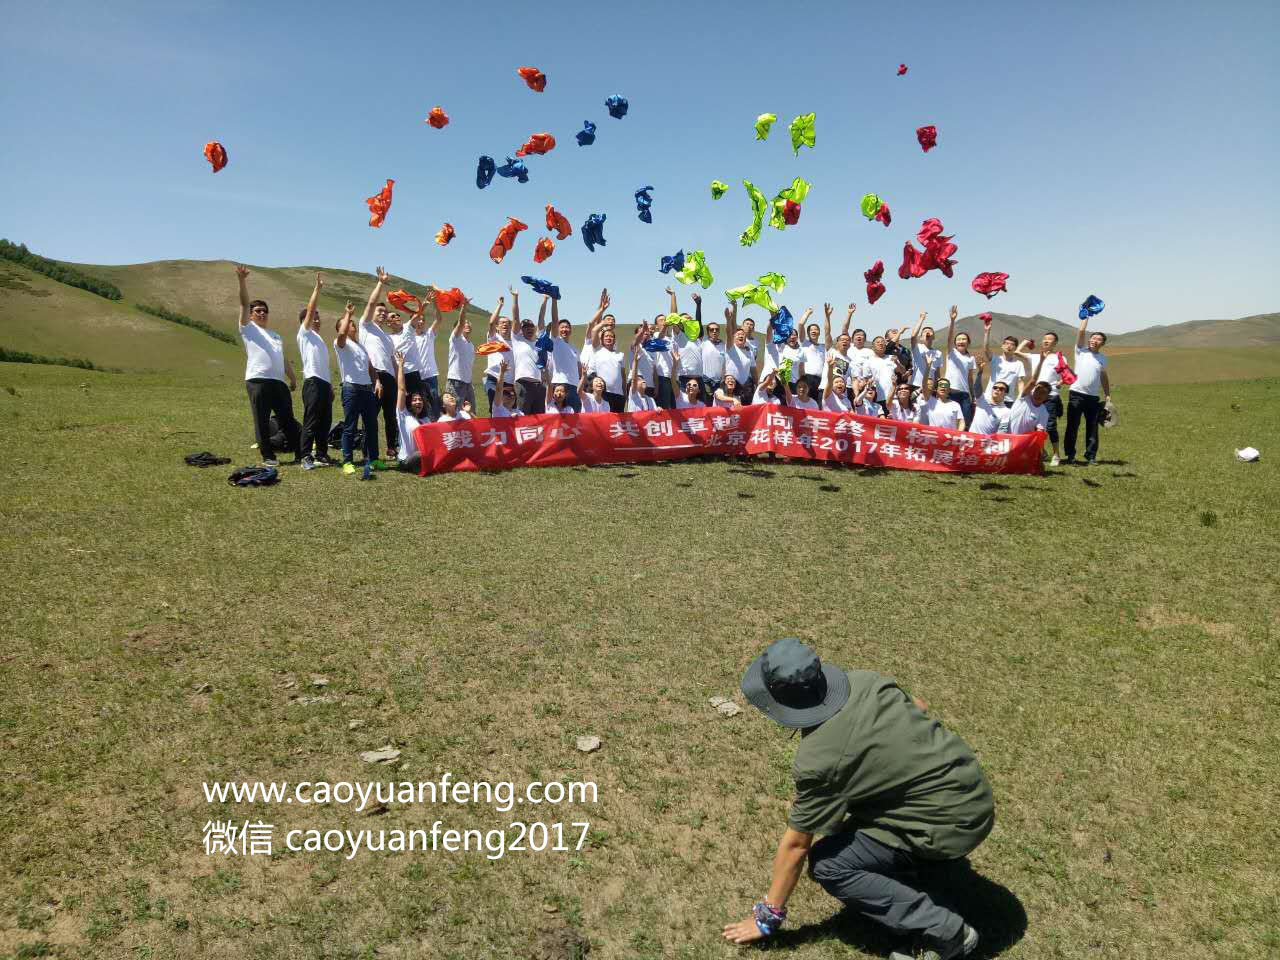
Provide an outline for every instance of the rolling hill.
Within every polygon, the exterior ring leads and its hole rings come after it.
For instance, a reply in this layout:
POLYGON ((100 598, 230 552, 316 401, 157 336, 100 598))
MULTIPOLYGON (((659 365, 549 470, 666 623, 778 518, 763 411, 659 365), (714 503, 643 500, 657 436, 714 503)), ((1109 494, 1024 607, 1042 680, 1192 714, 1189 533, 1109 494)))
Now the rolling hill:
POLYGON ((1207 345, 1245 347, 1280 346, 1280 313, 1269 313, 1231 320, 1204 320, 1165 326, 1155 326, 1113 337, 1110 342, 1117 346, 1134 347, 1143 346, 1177 348, 1203 348, 1207 345))

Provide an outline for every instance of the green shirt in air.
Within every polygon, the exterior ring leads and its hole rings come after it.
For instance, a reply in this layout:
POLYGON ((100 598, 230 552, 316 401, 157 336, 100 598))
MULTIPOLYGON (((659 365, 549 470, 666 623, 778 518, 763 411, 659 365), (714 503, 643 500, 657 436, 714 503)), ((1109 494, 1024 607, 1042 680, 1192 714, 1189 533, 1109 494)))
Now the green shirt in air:
POLYGON ((793 762, 797 792, 788 823, 799 832, 827 834, 860 830, 884 844, 911 851, 926 859, 953 859, 969 854, 988 835, 995 821, 992 791, 972 749, 957 735, 917 707, 893 679, 868 671, 849 671, 850 695, 845 707, 802 739, 793 762))

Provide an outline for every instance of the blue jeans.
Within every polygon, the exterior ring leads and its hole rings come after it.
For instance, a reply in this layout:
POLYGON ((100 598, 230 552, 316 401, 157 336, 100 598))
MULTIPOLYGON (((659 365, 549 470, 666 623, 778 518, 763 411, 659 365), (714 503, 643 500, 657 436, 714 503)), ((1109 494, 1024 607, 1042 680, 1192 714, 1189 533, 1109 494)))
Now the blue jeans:
POLYGON ((356 385, 343 383, 341 390, 341 397, 344 415, 342 438, 343 463, 353 462, 353 442, 357 419, 363 422, 363 449, 366 462, 371 462, 377 458, 378 444, 378 420, 379 404, 371 385, 356 385))
POLYGON ((949 399, 958 403, 961 409, 963 416, 964 426, 967 431, 972 421, 974 413, 974 408, 971 394, 964 392, 959 392, 951 389, 949 399))

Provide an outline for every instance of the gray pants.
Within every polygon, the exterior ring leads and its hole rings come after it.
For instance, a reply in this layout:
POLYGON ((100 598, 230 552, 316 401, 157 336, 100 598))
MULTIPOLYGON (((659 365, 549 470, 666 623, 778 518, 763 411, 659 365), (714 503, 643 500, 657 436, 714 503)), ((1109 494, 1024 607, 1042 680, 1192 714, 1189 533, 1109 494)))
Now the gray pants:
POLYGON ((898 933, 922 935, 941 943, 956 937, 962 928, 963 920, 959 915, 938 905, 926 894, 907 885, 903 880, 913 881, 918 866, 925 862, 908 851, 887 846, 860 832, 824 836, 812 846, 809 856, 809 874, 828 892, 854 911, 898 933))
POLYGON ((471 382, 463 381, 450 378, 447 382, 449 391, 453 393, 457 402, 460 411, 464 402, 469 402, 472 407, 471 414, 478 417, 479 412, 476 406, 474 390, 471 382))

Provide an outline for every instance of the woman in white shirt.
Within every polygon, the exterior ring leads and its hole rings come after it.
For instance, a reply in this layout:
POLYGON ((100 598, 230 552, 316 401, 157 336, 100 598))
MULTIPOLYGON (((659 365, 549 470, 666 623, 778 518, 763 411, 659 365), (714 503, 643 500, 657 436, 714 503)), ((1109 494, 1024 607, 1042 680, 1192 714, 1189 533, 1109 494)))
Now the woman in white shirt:
MULTIPOLYGON (((705 406, 701 399, 701 377, 696 379, 690 378, 684 382, 682 392, 676 396, 676 410, 696 408, 701 408, 705 406)), ((699 345, 695 344, 688 349, 699 349, 699 345)))
POLYGON ((726 373, 721 383, 714 392, 713 400, 715 406, 737 409, 743 405, 740 396, 740 390, 738 382, 732 373, 726 373))
POLYGON ((473 419, 472 415, 464 406, 460 406, 457 396, 450 390, 446 389, 441 396, 442 412, 435 422, 448 422, 473 419))
POLYGON ((971 421, 973 409, 972 400, 972 387, 976 371, 976 361, 969 351, 970 339, 967 333, 956 333, 955 326, 958 315, 958 307, 953 305, 950 310, 950 320, 948 332, 945 373, 947 377, 950 398, 947 402, 955 403, 961 408, 965 430, 971 421))
POLYGON ((902 422, 917 422, 917 414, 912 396, 912 389, 910 384, 905 383, 898 385, 893 399, 890 404, 889 413, 889 419, 902 422))
POLYGON ((822 409, 829 412, 843 413, 852 411, 852 404, 848 396, 846 377, 841 373, 835 371, 836 366, 840 359, 834 351, 828 354, 826 363, 828 370, 827 381, 823 391, 822 409))
MULTIPOLYGON (((341 379, 341 397, 344 415, 342 438, 343 473, 350 476, 356 472, 353 460, 354 436, 358 420, 363 426, 363 448, 366 467, 382 469, 384 465, 377 459, 378 447, 378 396, 381 386, 376 379, 376 372, 365 349, 359 341, 358 326, 353 322, 354 306, 348 302, 344 314, 337 323, 337 336, 334 343, 341 379)), ((365 312, 370 310, 380 295, 383 282, 381 277, 365 312)))
POLYGON ((872 376, 856 382, 855 392, 852 402, 852 408, 854 413, 861 416, 879 418, 884 416, 884 409, 877 400, 878 392, 876 381, 872 376))
POLYGON ((399 349, 395 354, 397 393, 396 407, 399 438, 397 469, 414 473, 420 472, 421 460, 416 444, 415 432, 419 426, 429 422, 429 409, 421 388, 411 390, 406 386, 405 367, 405 351, 399 349))
POLYGON ((611 406, 606 394, 604 378, 596 374, 586 374, 581 384, 582 406, 582 414, 612 412, 611 406))
POLYGON ((631 413, 654 411, 658 409, 655 399, 647 394, 645 379, 641 372, 641 356, 647 353, 642 346, 651 331, 646 321, 638 328, 632 347, 633 360, 629 382, 629 390, 626 405, 626 412, 631 413))
POLYGON ((795 395, 789 399, 789 405, 797 409, 812 410, 819 410, 819 403, 810 396, 810 381, 807 374, 798 380, 795 385, 795 395))
MULTIPOLYGON (((776 396, 779 379, 776 369, 764 372, 752 399, 752 405, 780 405, 784 402, 776 396)), ((784 394, 789 400, 790 394, 790 383, 784 385, 784 394)))

